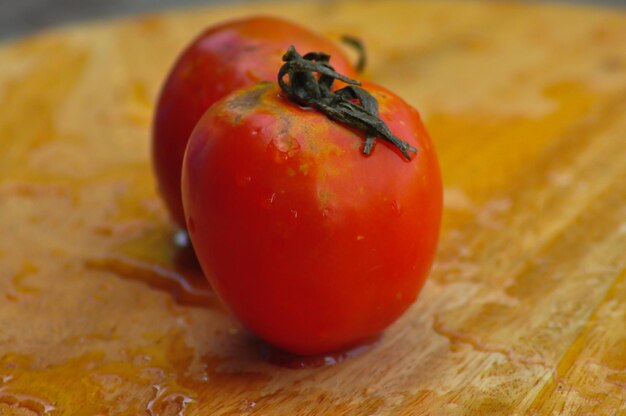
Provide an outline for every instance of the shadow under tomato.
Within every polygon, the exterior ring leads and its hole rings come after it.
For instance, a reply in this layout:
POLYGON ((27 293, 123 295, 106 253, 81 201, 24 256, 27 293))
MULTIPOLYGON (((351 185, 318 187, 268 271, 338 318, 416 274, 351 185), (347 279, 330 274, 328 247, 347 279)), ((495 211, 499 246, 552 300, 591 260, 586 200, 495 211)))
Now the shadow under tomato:
MULTIPOLYGON (((204 276, 201 268, 188 236, 184 230, 156 229, 147 232, 136 238, 127 241, 117 246, 109 253, 102 256, 88 259, 85 263, 88 268, 109 272, 123 279, 141 282, 153 288, 168 292, 178 304, 219 310, 226 313, 227 309, 222 304, 204 276)), ((232 346, 234 355, 247 362, 261 360, 278 367, 293 369, 310 369, 336 365, 370 350, 376 345, 380 337, 375 337, 348 349, 319 355, 303 356, 289 353, 272 346, 243 328, 234 329, 237 340, 232 346)))
POLYGON ((151 230, 138 237, 120 244, 110 252, 100 256, 87 259, 84 264, 89 268, 109 272, 123 279, 141 282, 153 288, 170 293, 173 299, 179 304, 216 309, 224 309, 207 280, 204 276, 193 249, 184 231, 180 230, 173 232, 169 230, 151 230))
POLYGON ((324 367, 336 365, 349 359, 360 355, 374 348, 380 339, 379 335, 347 349, 323 354, 304 356, 290 353, 279 349, 257 338, 253 338, 251 341, 258 352, 262 360, 276 366, 291 369, 308 369, 324 367))

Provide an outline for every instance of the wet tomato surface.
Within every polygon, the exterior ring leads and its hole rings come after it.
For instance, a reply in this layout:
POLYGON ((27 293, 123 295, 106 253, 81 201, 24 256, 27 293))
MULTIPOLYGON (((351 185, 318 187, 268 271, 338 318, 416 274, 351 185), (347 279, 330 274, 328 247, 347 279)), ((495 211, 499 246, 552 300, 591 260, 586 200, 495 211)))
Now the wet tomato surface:
POLYGON ((393 133, 418 150, 407 159, 397 148, 385 141, 379 141, 369 156, 363 154, 364 133, 331 120, 319 111, 296 105, 284 95, 275 83, 260 83, 230 95, 213 106, 202 118, 191 136, 184 161, 182 187, 188 230, 204 272, 222 300, 252 332, 277 347, 295 354, 310 355, 350 348, 375 336, 400 316, 415 299, 425 280, 435 255, 442 208, 442 184, 435 151, 417 111, 391 92, 372 84, 365 86, 378 103, 381 118, 393 133))

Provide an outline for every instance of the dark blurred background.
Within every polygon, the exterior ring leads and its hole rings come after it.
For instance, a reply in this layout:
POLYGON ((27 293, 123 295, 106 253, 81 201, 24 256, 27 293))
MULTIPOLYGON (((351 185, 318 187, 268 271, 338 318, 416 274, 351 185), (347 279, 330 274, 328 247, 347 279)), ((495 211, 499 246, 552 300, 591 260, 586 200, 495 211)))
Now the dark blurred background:
MULTIPOLYGON (((24 35, 60 24, 88 19, 98 19, 188 6, 208 5, 218 3, 245 3, 246 0, 229 1, 225 0, 0 0, 0 41, 24 35)), ((549 0, 567 3, 582 3, 618 7, 626 7, 626 0, 549 0)))

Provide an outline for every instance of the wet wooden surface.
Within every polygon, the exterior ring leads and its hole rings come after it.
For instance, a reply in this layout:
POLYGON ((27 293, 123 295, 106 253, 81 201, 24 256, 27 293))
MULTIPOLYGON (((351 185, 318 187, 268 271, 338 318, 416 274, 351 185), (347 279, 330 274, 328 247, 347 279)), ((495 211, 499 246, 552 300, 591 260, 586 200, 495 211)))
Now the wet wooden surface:
POLYGON ((561 6, 460 2, 354 3, 224 7, 67 28, 0 47, 0 415, 191 415, 272 414, 419 415, 626 415, 626 16, 623 11, 561 6), (269 364, 259 352, 259 345, 226 314, 199 276, 191 254, 177 243, 156 191, 149 161, 149 123, 158 86, 177 51, 204 26, 227 17, 261 11, 301 20, 334 38, 347 32, 363 37, 372 57, 367 77, 399 92, 421 110, 439 151, 445 182, 445 215, 439 254, 430 279, 417 302, 373 347, 337 365, 294 371, 269 364))

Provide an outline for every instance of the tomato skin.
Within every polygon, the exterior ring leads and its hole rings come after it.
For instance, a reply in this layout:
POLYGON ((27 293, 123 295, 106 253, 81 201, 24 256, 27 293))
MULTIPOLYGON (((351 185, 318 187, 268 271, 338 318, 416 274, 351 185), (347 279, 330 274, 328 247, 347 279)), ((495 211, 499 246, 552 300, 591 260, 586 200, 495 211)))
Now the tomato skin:
POLYGON ((225 23, 210 28, 202 33, 185 49, 172 68, 164 84, 157 104, 153 127, 152 155, 159 188, 172 219, 184 228, 185 223, 181 200, 180 185, 182 161, 188 139, 195 125, 204 112, 217 100, 237 89, 261 81, 275 81, 283 54, 291 44, 304 51, 325 51, 331 54, 333 64, 338 71, 349 76, 354 76, 354 70, 343 52, 332 42, 296 24, 275 17, 252 17, 225 23))
POLYGON ((182 185, 184 205, 190 236, 205 274, 222 300, 250 330, 270 343, 289 352, 304 355, 326 353, 350 347, 373 337, 398 318, 415 299, 425 280, 435 255, 442 209, 442 184, 435 151, 416 110, 391 93, 373 85, 366 86, 379 102, 381 115, 393 133, 419 149, 413 160, 407 161, 395 147, 379 139, 370 157, 362 154, 363 134, 333 122, 317 111, 298 107, 282 96, 275 85, 261 84, 237 92, 216 104, 202 117, 191 136, 184 160, 182 185))

